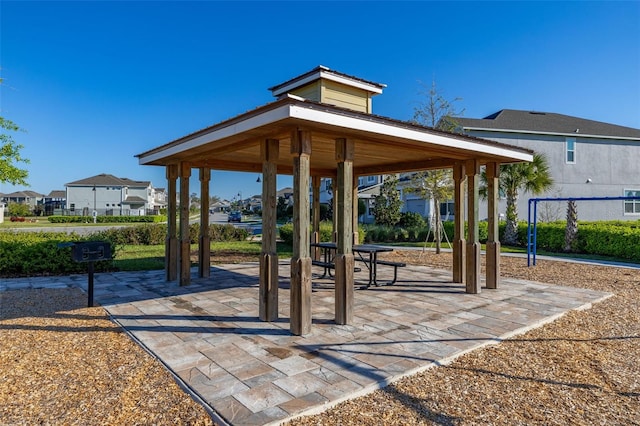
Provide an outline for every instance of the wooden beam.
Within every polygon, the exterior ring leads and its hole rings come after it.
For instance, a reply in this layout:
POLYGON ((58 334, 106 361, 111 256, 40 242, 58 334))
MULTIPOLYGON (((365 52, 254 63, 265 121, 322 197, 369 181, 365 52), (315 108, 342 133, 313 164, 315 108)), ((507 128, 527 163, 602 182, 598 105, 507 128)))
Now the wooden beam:
POLYGON ((465 222, 465 198, 464 193, 466 180, 464 163, 457 163, 453 169, 454 191, 454 229, 453 252, 453 283, 465 283, 466 277, 465 257, 466 245, 464 236, 465 222))
POLYGON ((465 165, 465 170, 467 178, 467 224, 466 259, 466 292, 473 294, 480 293, 481 289, 480 284, 481 280, 480 275, 480 252, 481 246, 479 240, 479 210, 478 206, 479 196, 479 163, 474 160, 468 160, 465 165))
POLYGON ((382 165, 370 166, 363 166, 354 168, 354 174, 364 176, 382 174, 390 174, 414 171, 420 171, 437 169, 450 168, 454 166, 456 160, 449 158, 438 158, 429 160, 391 163, 382 165))
POLYGON ((498 209, 500 164, 493 162, 487 164, 486 169, 488 206, 488 237, 486 245, 486 284, 487 288, 492 289, 498 288, 500 281, 500 253, 498 209))
POLYGON ((262 235, 260 265, 259 304, 259 318, 264 321, 274 321, 278 319, 278 260, 276 240, 277 234, 276 230, 277 190, 277 169, 276 165, 279 155, 279 140, 267 139, 261 144, 261 157, 263 162, 262 171, 262 235))
POLYGON ((294 228, 293 255, 291 260, 290 321, 290 331, 296 335, 305 335, 311 332, 312 317, 311 310, 311 267, 309 229, 310 222, 309 211, 309 194, 311 139, 311 133, 307 131, 300 131, 296 129, 291 133, 291 153, 293 157, 293 185, 294 209, 293 224, 294 228))
POLYGON ((191 175, 191 165, 185 162, 181 162, 179 167, 180 173, 180 254, 180 277, 179 282, 181 287, 190 284, 190 269, 191 265, 190 258, 190 246, 189 223, 189 190, 189 179, 191 175))
POLYGON ((175 281, 177 277, 179 258, 176 221, 177 223, 177 189, 178 165, 172 164, 166 167, 167 189, 168 193, 167 208, 167 234, 165 242, 165 275, 167 281, 175 281))
POLYGON ((335 260, 335 320, 337 324, 352 324, 353 320, 354 280, 354 257, 352 252, 353 234, 353 215, 353 173, 354 141, 344 138, 340 138, 335 141, 336 146, 337 176, 338 196, 334 208, 337 212, 337 224, 336 228, 337 236, 337 250, 335 260))
POLYGON ((206 167, 217 170, 233 171, 254 172, 258 173, 262 170, 262 166, 261 162, 232 161, 224 159, 215 159, 207 158, 202 160, 195 163, 194 164, 204 167, 206 167))
POLYGON ((198 243, 198 276, 202 278, 206 278, 210 277, 210 258, 211 256, 209 230, 209 210, 210 204, 209 187, 211 172, 209 168, 199 168, 200 190, 200 227, 198 243))

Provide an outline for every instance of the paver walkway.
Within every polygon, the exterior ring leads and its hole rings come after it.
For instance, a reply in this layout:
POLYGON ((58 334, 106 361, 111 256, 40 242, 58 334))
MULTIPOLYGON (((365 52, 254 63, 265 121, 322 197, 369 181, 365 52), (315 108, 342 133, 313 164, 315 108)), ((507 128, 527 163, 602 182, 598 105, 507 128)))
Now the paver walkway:
MULTIPOLYGON (((410 265, 400 269, 398 283, 392 286, 356 290, 354 325, 342 326, 333 323, 334 302, 333 281, 314 279, 312 335, 301 337, 289 333, 289 261, 280 261, 280 320, 268 324, 258 319, 258 264, 250 263, 214 267, 209 279, 194 278, 190 287, 164 282, 164 271, 96 274, 95 298, 137 341, 158 358, 199 398, 225 421, 235 425, 277 424, 291 417, 320 411, 341 401, 368 393, 399 378, 447 361, 464 353, 552 320, 568 310, 582 308, 609 296, 605 293, 505 278, 498 290, 484 290, 478 295, 464 294, 464 285, 451 283, 451 272, 410 265)), ((86 288, 86 275, 4 280, 0 289, 77 286, 86 288)), ((355 276, 366 282, 366 270, 355 276)))

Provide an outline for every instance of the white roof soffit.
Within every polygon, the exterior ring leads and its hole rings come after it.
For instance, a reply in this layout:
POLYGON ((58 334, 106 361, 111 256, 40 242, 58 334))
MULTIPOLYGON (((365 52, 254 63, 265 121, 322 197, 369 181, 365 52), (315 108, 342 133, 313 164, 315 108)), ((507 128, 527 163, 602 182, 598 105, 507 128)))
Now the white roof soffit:
POLYGON ((217 129, 212 130, 196 137, 147 155, 143 155, 139 157, 139 164, 143 165, 178 153, 229 137, 266 125, 285 119, 290 117, 289 109, 291 105, 284 105, 279 107, 248 118, 239 122, 217 129))
MULTIPOLYGON (((451 138, 446 136, 426 132, 418 130, 395 126, 385 123, 362 119, 363 118, 333 114, 330 112, 300 107, 296 105, 292 105, 292 117, 325 124, 329 124, 350 129, 359 130, 374 133, 379 135, 395 137, 417 141, 441 146, 450 147, 451 138)), ((456 138, 456 148, 493 155, 509 157, 515 160, 528 161, 533 161, 533 155, 529 153, 518 150, 512 150, 505 147, 483 144, 456 138)))
MULTIPOLYGON (((141 154, 139 158, 139 164, 144 165, 219 140, 236 135, 289 118, 294 118, 317 123, 372 133, 378 135, 411 140, 446 147, 451 147, 451 137, 409 128, 402 127, 368 118, 338 114, 311 108, 303 105, 285 104, 220 128, 212 130, 190 139, 147 154, 141 154)), ((532 161, 534 155, 520 150, 512 150, 506 147, 480 143, 460 138, 455 138, 456 148, 486 154, 505 157, 518 161, 532 161)))

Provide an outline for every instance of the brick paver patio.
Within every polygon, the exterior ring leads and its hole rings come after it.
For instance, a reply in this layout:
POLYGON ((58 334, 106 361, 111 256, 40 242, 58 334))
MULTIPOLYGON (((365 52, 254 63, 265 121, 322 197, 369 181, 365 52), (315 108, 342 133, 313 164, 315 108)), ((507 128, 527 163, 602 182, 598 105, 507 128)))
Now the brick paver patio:
MULTIPOLYGON (((280 261, 280 320, 267 324, 258 319, 258 264, 250 263, 213 267, 209 279, 193 278, 191 286, 183 287, 164 281, 164 271, 96 274, 95 298, 138 342, 166 365, 193 394, 226 422, 238 425, 279 423, 291 417, 320 411, 341 401, 368 393, 402 377, 448 361, 466 352, 551 321, 568 310, 582 308, 609 296, 605 293, 504 278, 501 287, 474 295, 464 293, 464 285, 451 283, 451 272, 416 266, 401 267, 396 285, 356 290, 354 325, 342 326, 333 323, 334 301, 332 280, 314 279, 312 335, 292 336, 289 331, 289 261, 280 261)), ((86 275, 5 280, 0 289, 79 286, 86 287, 86 275)), ((366 270, 356 274, 356 280, 367 281, 366 270)))

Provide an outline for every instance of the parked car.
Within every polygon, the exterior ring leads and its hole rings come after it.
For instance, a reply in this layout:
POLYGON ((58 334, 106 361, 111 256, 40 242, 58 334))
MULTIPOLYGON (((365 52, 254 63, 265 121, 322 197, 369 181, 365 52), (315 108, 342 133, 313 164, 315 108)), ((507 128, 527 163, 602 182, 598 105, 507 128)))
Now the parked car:
POLYGON ((237 211, 233 211, 228 214, 228 222, 236 222, 240 223, 242 220, 242 216, 241 212, 237 211))

